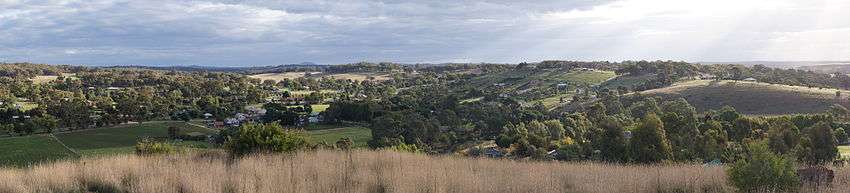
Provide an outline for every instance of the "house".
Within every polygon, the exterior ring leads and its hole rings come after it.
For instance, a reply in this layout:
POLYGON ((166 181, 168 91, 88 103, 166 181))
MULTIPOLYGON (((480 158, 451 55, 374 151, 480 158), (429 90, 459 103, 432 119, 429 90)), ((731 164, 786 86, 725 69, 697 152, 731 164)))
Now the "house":
POLYGON ((548 152, 547 153, 547 157, 552 158, 550 159, 554 159, 561 155, 560 154, 558 150, 556 149, 557 150, 552 150, 548 152))
POLYGON ((755 82, 758 81, 754 78, 750 77, 750 78, 743 79, 743 81, 751 82, 755 82))
POLYGON ((556 85, 556 88, 560 90, 566 90, 568 86, 568 84, 564 83, 560 83, 556 85))

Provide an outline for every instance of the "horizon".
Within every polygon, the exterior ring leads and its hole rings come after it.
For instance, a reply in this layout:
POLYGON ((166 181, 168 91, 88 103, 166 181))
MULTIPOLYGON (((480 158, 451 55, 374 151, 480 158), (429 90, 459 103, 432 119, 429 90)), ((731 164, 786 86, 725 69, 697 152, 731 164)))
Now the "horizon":
POLYGON ((0 62, 22 62, 95 66, 114 66, 118 65, 239 67, 270 66, 308 62, 320 64, 341 64, 365 61, 381 61, 410 64, 419 63, 514 63, 549 60, 591 61, 666 60, 716 63, 755 62, 797 62, 850 61, 850 21, 839 19, 850 17, 850 2, 827 1, 801 2, 789 0, 772 1, 760 0, 736 1, 607 0, 551 1, 367 1, 245 1, 215 0, 185 2, 172 0, 148 1, 99 0, 95 1, 43 1, 9 0, 0 2, 0 45, 0 62))

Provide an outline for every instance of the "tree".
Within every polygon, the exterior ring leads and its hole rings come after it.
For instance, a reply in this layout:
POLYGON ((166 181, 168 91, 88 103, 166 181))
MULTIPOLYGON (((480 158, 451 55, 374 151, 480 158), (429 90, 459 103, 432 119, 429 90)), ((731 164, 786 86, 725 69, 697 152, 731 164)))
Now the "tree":
POLYGON ((33 126, 35 130, 40 130, 44 131, 48 133, 52 133, 58 126, 58 120, 54 117, 52 115, 46 114, 45 115, 38 117, 36 117, 31 120, 33 126))
POLYGON ((769 124, 768 137, 768 144, 771 150, 775 153, 780 154, 784 154, 789 153, 799 144, 800 140, 800 131, 786 116, 770 122, 769 124))
POLYGON ((748 153, 745 159, 739 160, 728 169, 727 174, 732 184, 740 190, 746 192, 776 191, 778 192, 791 191, 795 190, 799 183, 794 164, 791 161, 772 153, 768 147, 767 142, 763 141, 747 144, 748 153))
POLYGON ((251 123, 241 125, 237 134, 228 140, 225 145, 230 152, 236 155, 244 155, 252 153, 269 152, 292 152, 308 148, 310 144, 307 136, 302 132, 294 130, 282 128, 279 124, 275 123, 259 124, 251 123))
POLYGON ((718 121, 712 120, 708 120, 699 127, 702 132, 703 140, 701 151, 702 151, 702 157, 707 160, 721 159, 725 148, 727 145, 728 138, 726 132, 718 121))
POLYGON ((630 156, 632 160, 638 163, 656 163, 671 158, 672 156, 671 148, 666 136, 663 123, 656 114, 648 114, 642 121, 642 123, 634 130, 632 139, 631 139, 629 147, 630 156))
POLYGON ((835 159, 838 155, 837 143, 832 128, 828 122, 819 122, 807 130, 808 131, 807 135, 800 144, 801 148, 798 152, 798 158, 802 161, 814 165, 828 163, 835 159))
POLYGON ((835 134, 834 134, 838 143, 840 144, 847 143, 848 141, 848 135, 845 130, 844 128, 838 128, 834 130, 835 134))
POLYGON ((560 140, 564 138, 565 130, 563 124, 558 120, 547 120, 549 121, 544 121, 543 124, 545 124, 550 136, 550 139, 555 140, 560 140))
POLYGON ((596 144, 598 150, 600 150, 600 156, 604 161, 615 162, 622 162, 627 160, 627 156, 626 141, 624 134, 625 132, 624 127, 620 121, 616 119, 611 117, 606 117, 600 125, 602 127, 603 131, 602 135, 596 144))
POLYGON ((688 103, 685 99, 681 98, 677 100, 662 102, 662 119, 667 136, 671 143, 673 150, 673 154, 676 160, 692 160, 697 158, 699 150, 698 143, 702 137, 699 131, 695 108, 688 103))
POLYGON ((839 104, 834 104, 830 107, 829 112, 829 114, 839 119, 840 120, 846 120, 848 116, 849 113, 850 115, 850 110, 839 104))

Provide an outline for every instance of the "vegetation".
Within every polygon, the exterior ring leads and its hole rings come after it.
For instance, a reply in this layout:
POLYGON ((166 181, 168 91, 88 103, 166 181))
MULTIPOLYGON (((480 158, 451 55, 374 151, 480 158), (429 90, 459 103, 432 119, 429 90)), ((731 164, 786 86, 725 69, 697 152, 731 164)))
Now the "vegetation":
POLYGON ((75 153, 65 148, 54 138, 48 136, 34 135, 35 136, 30 136, 7 138, 0 138, 0 162, 0 166, 23 166, 33 164, 77 157, 75 153))
POLYGON ((288 152, 292 152, 304 149, 309 147, 309 139, 301 132, 282 128, 278 123, 271 123, 269 124, 246 124, 240 127, 238 133, 233 136, 229 136, 225 145, 231 152, 237 155, 244 155, 252 153, 288 152))
MULTIPOLYGON (((792 178, 789 168, 841 162, 838 144, 847 143, 850 114, 847 88, 850 84, 850 76, 740 65, 704 65, 672 61, 583 62, 564 61, 545 61, 536 63, 504 64, 401 65, 392 63, 361 63, 341 65, 234 69, 230 72, 176 69, 139 68, 96 68, 26 64, 3 64, 0 69, 0 101, 0 134, 5 136, 1 140, 51 140, 74 155, 63 156, 51 142, 40 141, 36 151, 45 151, 28 158, 14 155, 15 163, 28 163, 34 159, 57 159, 115 152, 137 152, 143 155, 167 153, 185 146, 225 148, 237 159, 224 161, 214 158, 201 164, 249 162, 293 165, 319 154, 378 155, 403 157, 417 155, 351 150, 358 147, 424 154, 464 155, 534 161, 553 160, 583 163, 548 163, 483 160, 456 160, 446 157, 418 157, 414 159, 452 163, 495 163, 507 165, 499 168, 485 167, 472 169, 470 175, 496 174, 483 169, 528 174, 547 183, 537 184, 534 192, 589 192, 632 189, 587 189, 564 171, 564 167, 598 167, 645 171, 649 168, 692 168, 692 163, 735 164, 729 168, 730 182, 725 181, 724 167, 702 169, 716 172, 708 184, 661 184, 657 182, 642 182, 653 186, 638 191, 673 192, 723 192, 732 190, 732 185, 743 191, 768 189, 795 191, 796 186, 776 186, 792 178), (41 76, 56 76, 55 80, 36 84, 32 81, 41 76), (266 160, 279 153, 288 154, 286 159, 266 160), (783 182, 768 181, 764 176, 776 177, 783 182), (331 148, 349 151, 329 153, 331 148), (561 171, 551 174, 530 171, 561 171), (331 128, 323 125, 346 125, 331 128), (504 169, 513 166, 523 170, 504 169)), ((358 172, 350 158, 336 163, 346 182, 341 190, 363 188, 369 192, 385 192, 410 190, 385 176, 372 177, 367 181, 350 184, 350 174, 396 172, 373 169, 358 172)), ((125 183, 106 185, 109 179, 87 179, 66 187, 138 191, 125 183)), ((413 186, 416 190, 439 191, 468 187, 458 182, 432 178, 432 183, 413 186)), ((520 179, 488 176, 484 179, 517 181, 520 185, 495 189, 472 186, 464 192, 487 191, 530 192, 520 179)), ((228 177, 219 188, 232 192, 243 187, 228 177)), ((230 166, 226 175, 240 175, 240 166, 230 166)), ((118 159, 157 160, 157 155, 146 158, 126 157, 118 159)), ((383 159, 374 163, 394 163, 383 159)))
POLYGON ((746 159, 742 159, 733 164, 728 170, 729 179, 735 187, 742 191, 751 192, 783 192, 796 190, 800 183, 795 170, 794 164, 789 160, 772 153, 768 147, 767 142, 754 142, 747 145, 748 155, 746 159))

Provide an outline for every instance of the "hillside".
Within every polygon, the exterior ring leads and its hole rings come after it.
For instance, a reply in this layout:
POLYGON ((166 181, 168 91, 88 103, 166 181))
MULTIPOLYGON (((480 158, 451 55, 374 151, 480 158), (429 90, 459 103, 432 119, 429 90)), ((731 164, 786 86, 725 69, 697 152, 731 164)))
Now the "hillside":
POLYGON ((677 83, 671 86, 663 88, 644 91, 641 94, 654 95, 672 99, 682 97, 692 104, 700 112, 712 109, 719 109, 726 105, 732 106, 741 113, 750 114, 768 115, 822 112, 834 104, 839 104, 850 107, 849 91, 845 90, 812 88, 754 82, 736 81, 725 80, 721 81, 705 80, 695 80, 677 83), (836 98, 837 90, 842 93, 840 98, 836 98))

